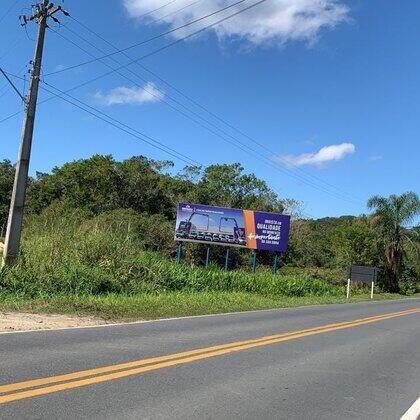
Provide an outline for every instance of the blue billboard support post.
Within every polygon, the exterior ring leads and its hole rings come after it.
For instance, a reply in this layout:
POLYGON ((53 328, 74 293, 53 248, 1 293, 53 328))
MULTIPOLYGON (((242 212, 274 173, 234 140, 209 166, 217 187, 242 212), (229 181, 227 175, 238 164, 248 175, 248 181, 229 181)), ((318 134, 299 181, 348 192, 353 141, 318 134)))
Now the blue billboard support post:
POLYGON ((207 268, 209 264, 210 256, 210 247, 207 247, 206 251, 206 255, 205 266, 207 268))
POLYGON ((225 271, 227 271, 229 266, 229 258, 230 248, 228 247, 226 247, 225 262, 225 271))
POLYGON ((274 258, 273 267, 273 273, 276 274, 277 272, 277 268, 278 254, 275 254, 274 258))
POLYGON ((179 242, 177 252, 176 262, 179 264, 181 262, 182 256, 183 243, 181 242, 179 242))
POLYGON ((257 253, 255 249, 252 254, 252 271, 255 275, 257 263, 257 253))

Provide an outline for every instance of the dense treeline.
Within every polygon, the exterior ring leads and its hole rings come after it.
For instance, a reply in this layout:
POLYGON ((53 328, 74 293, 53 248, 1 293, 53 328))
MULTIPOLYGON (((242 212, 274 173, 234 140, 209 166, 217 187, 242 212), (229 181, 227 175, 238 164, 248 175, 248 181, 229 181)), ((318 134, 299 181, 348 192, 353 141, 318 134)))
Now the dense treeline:
MULTIPOLYGON (((151 160, 141 156, 132 158, 118 163, 110 156, 102 156, 96 155, 89 159, 72 162, 53 169, 51 174, 37 173, 36 178, 31 180, 28 190, 26 205, 27 214, 38 214, 53 203, 59 201, 64 203, 70 208, 82 209, 92 216, 118 209, 132 209, 139 213, 146 213, 150 215, 160 215, 168 220, 174 220, 177 203, 181 200, 242 208, 255 208, 280 212, 284 209, 283 203, 264 181, 260 180, 254 175, 245 173, 241 164, 223 165, 212 165, 203 170, 198 167, 186 167, 180 174, 170 175, 172 162, 151 160)), ((0 168, 1 183, 0 188, 0 227, 6 224, 8 207, 13 181, 13 167, 10 161, 2 161, 0 168)))
MULTIPOLYGON (((406 197, 404 202, 409 202, 406 208, 395 202, 382 202, 377 198, 370 203, 375 216, 347 216, 314 220, 305 220, 299 217, 299 203, 291 199, 282 199, 262 180, 251 174, 247 174, 241 164, 215 165, 204 168, 190 166, 175 175, 172 162, 151 160, 141 156, 117 162, 110 156, 96 155, 89 159, 74 161, 53 169, 51 174, 39 173, 30 182, 27 197, 27 216, 25 234, 26 238, 39 233, 43 226, 50 231, 55 222, 62 227, 63 220, 77 221, 79 227, 86 221, 92 230, 92 225, 112 228, 119 227, 135 233, 138 246, 148 251, 157 251, 173 258, 175 248, 173 234, 176 205, 180 201, 280 212, 292 212, 294 217, 291 234, 289 251, 282 262, 289 267, 337 269, 338 276, 344 276, 344 270, 350 263, 380 267, 382 271, 382 287, 396 292, 400 284, 404 291, 417 291, 420 287, 419 228, 406 229, 402 226, 391 238, 386 228, 392 209, 396 211, 396 217, 411 211, 411 216, 400 221, 405 222, 419 211, 417 195, 413 194, 406 197)), ((13 180, 14 168, 10 161, 3 161, 0 165, 0 226, 4 232, 13 180)), ((201 264, 204 256, 203 247, 196 245, 187 246, 187 259, 191 265, 201 264)), ((232 254, 232 266, 244 267, 249 265, 249 253, 235 249, 232 254)), ((213 262, 222 261, 222 247, 213 247, 213 262)), ((269 264, 271 255, 262 253, 259 257, 261 263, 269 264)))

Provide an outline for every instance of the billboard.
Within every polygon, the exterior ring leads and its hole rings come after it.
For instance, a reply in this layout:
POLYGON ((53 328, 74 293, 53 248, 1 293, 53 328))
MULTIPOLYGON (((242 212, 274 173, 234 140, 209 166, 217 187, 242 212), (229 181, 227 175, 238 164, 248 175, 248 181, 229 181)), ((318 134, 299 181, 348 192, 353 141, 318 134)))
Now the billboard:
POLYGON ((182 203, 178 205, 175 236, 175 240, 240 247, 251 249, 278 252, 283 252, 287 250, 287 246, 290 226, 290 216, 276 213, 271 213, 195 204, 182 203))

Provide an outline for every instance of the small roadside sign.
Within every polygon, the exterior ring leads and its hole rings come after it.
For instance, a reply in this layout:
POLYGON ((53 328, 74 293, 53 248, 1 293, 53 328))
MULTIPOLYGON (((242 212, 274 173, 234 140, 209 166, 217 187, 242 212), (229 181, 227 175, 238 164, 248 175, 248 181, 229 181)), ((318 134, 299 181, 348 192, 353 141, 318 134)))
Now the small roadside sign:
POLYGON ((350 295, 350 286, 351 282, 359 282, 367 284, 371 284, 371 299, 373 299, 374 284, 376 283, 378 270, 376 267, 354 266, 350 266, 348 269, 347 295, 347 300, 350 295))

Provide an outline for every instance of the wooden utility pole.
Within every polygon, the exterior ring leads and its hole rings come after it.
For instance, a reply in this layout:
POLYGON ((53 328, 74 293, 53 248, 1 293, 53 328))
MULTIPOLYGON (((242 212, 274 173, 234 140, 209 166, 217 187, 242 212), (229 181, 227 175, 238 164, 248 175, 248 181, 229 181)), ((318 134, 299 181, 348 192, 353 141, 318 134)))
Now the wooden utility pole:
POLYGON ((17 163, 7 226, 3 256, 3 264, 8 265, 12 265, 16 260, 19 254, 23 218, 29 166, 34 126, 43 52, 45 34, 49 17, 58 23, 58 21, 53 15, 61 10, 66 15, 68 14, 62 10, 61 6, 55 6, 49 0, 45 0, 32 6, 32 14, 29 16, 20 16, 22 26, 26 25, 30 22, 35 22, 39 26, 34 58, 32 62, 31 81, 28 95, 25 99, 25 114, 23 124, 20 146, 17 163))

